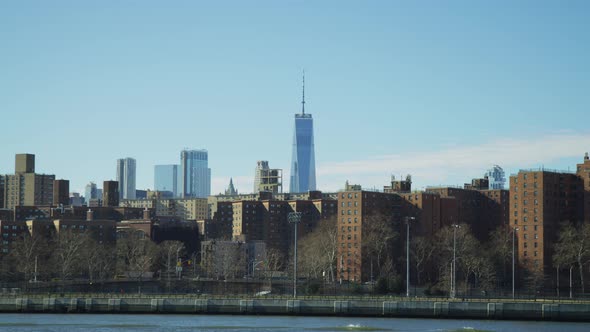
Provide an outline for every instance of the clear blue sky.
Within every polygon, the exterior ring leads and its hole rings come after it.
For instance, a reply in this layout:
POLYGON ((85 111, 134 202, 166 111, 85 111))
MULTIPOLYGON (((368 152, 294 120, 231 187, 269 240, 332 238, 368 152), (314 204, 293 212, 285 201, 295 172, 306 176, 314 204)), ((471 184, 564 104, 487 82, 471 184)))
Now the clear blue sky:
POLYGON ((153 165, 178 162, 181 148, 208 148, 214 193, 221 191, 232 175, 239 191, 250 192, 256 160, 265 159, 288 175, 293 131, 293 114, 300 111, 302 68, 306 71, 306 110, 314 116, 319 190, 337 190, 347 180, 369 187, 385 185, 391 174, 413 173, 416 187, 443 184, 460 184, 480 175, 494 162, 512 173, 520 168, 541 166, 572 170, 590 148, 590 2, 582 1, 101 1, 0 1, 0 173, 14 172, 14 153, 34 153, 37 157, 37 170, 71 180, 71 190, 82 190, 87 182, 115 179, 116 158, 133 157, 138 161, 138 189, 153 187, 153 165))

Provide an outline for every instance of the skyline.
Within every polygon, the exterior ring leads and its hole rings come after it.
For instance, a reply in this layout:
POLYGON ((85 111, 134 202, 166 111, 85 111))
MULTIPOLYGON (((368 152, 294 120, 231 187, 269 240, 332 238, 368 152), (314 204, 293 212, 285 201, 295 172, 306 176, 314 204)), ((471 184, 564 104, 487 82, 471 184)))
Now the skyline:
POLYGON ((237 191, 251 191, 256 160, 265 160, 284 171, 283 178, 289 180, 292 116, 300 111, 301 69, 306 68, 306 111, 314 115, 317 188, 325 192, 340 189, 346 180, 371 188, 386 185, 391 175, 412 174, 416 190, 429 185, 460 185, 482 174, 495 163, 503 167, 508 176, 521 168, 573 169, 590 147, 588 123, 590 55, 590 20, 586 19, 590 4, 578 0, 562 4, 534 1, 475 4, 464 1, 440 3, 339 2, 274 2, 207 4, 184 2, 163 6, 156 2, 84 4, 66 1, 0 3, 0 39, 6 44, 0 56, 0 110, 10 124, 1 131, 0 175, 13 173, 15 153, 35 153, 38 171, 70 180, 70 190, 83 193, 86 183, 116 179, 116 160, 128 156, 137 160, 137 189, 153 188, 153 165, 176 163, 183 148, 208 149, 212 177, 212 194, 223 192, 232 177, 237 191))

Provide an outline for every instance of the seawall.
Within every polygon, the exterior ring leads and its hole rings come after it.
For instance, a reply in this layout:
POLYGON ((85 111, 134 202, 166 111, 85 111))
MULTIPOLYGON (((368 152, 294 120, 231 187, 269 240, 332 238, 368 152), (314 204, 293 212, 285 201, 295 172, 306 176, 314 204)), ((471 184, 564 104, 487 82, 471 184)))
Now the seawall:
POLYGON ((590 322, 590 304, 580 303, 561 303, 537 301, 533 302, 440 301, 368 299, 304 299, 238 298, 174 297, 157 297, 153 296, 139 297, 23 297, 0 297, 0 312, 9 313, 22 312, 33 313, 111 313, 132 314, 136 313, 181 314, 241 314, 264 315, 313 315, 336 316, 408 317, 478 319, 533 320, 578 321, 590 322))

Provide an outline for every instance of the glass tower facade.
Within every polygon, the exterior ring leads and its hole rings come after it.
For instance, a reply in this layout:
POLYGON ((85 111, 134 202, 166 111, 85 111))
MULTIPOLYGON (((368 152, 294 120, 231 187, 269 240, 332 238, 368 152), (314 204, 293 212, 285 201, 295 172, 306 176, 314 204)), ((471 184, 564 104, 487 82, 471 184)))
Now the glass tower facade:
POLYGON ((208 166, 208 154, 207 150, 183 150, 181 153, 181 184, 182 197, 196 197, 205 198, 210 195, 211 185, 211 170, 208 166))
POLYGON ((295 124, 293 140, 292 160, 290 178, 290 192, 293 193, 308 192, 306 191, 316 190, 315 157, 314 147, 313 124, 312 115, 303 113, 295 115, 295 124))
POLYGON ((119 199, 136 199, 136 160, 132 158, 125 158, 123 159, 119 159, 117 163, 117 180, 119 184, 119 199))
POLYGON ((179 197, 180 172, 179 171, 180 165, 156 165, 154 169, 154 190, 164 192, 168 195, 174 197, 179 197))

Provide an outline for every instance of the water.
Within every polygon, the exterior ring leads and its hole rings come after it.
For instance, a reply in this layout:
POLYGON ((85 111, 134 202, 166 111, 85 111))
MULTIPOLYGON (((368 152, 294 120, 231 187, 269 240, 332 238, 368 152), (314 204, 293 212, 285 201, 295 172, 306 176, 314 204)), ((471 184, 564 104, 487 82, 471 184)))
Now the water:
POLYGON ((590 331, 590 323, 572 323, 517 321, 452 320, 387 318, 306 317, 288 316, 240 316, 218 315, 138 315, 80 314, 0 314, 0 331, 21 332, 87 332, 138 332, 142 331, 155 332, 221 331, 226 332, 246 331, 251 332, 278 331, 282 332, 299 331, 458 331, 531 331, 537 332, 561 330, 570 332, 581 331, 590 331))

